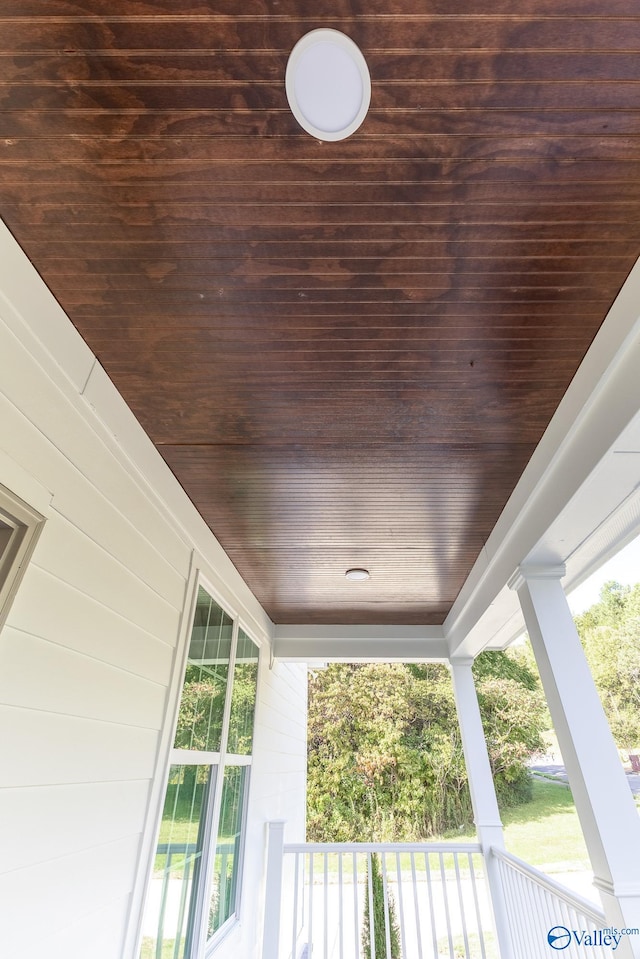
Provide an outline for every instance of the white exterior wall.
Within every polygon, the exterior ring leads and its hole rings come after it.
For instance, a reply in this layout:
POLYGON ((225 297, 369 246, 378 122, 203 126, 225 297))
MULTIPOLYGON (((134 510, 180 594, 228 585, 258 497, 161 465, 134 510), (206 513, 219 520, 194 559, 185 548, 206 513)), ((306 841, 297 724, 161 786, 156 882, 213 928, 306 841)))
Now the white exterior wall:
POLYGON ((264 923, 264 894, 257 901, 251 890, 259 887, 266 868, 266 823, 270 820, 285 820, 285 842, 305 842, 307 668, 298 664, 276 663, 271 670, 266 656, 262 659, 256 717, 258 722, 254 742, 254 755, 251 778, 248 819, 249 823, 245 860, 244 883, 240 904, 240 922, 237 929, 220 947, 215 956, 221 959, 260 959, 260 952, 257 947, 264 923))
POLYGON ((305 751, 304 721, 306 677, 299 667, 281 666, 269 671, 270 622, 204 524, 76 332, 4 228, 0 227, 0 482, 46 517, 43 529, 0 636, 0 939, 3 959, 131 959, 137 921, 164 783, 172 726, 181 679, 178 674, 189 626, 182 615, 198 568, 263 646, 241 927, 221 946, 220 955, 241 935, 246 946, 255 938, 260 899, 264 821, 278 817, 296 822, 296 838, 303 827, 305 751))

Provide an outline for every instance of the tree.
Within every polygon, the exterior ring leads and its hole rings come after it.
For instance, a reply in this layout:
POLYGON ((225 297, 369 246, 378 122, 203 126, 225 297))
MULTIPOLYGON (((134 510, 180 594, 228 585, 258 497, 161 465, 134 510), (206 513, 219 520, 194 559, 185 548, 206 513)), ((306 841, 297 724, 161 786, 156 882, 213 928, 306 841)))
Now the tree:
POLYGON ((374 954, 377 959, 384 959, 387 955, 386 941, 388 932, 390 948, 389 959, 401 959, 400 940, 400 934, 395 911, 395 904, 390 890, 387 888, 387 907, 385 912, 384 882, 382 874, 382 867, 379 856, 375 853, 370 856, 370 871, 368 866, 365 897, 364 918, 361 939, 364 959, 372 959, 369 881, 371 885, 371 898, 373 906, 373 932, 374 954))
MULTIPOLYGON (((420 840, 472 821, 472 811, 450 675, 443 665, 334 664, 311 677, 309 687, 308 783, 308 838, 317 841, 371 841, 420 840)), ((542 747, 538 730, 543 706, 535 676, 525 667, 501 653, 491 653, 480 656, 475 667, 479 698, 497 790, 503 803, 515 803, 525 798, 530 785, 524 759, 542 747)))
POLYGON ((576 618, 576 625, 615 740, 619 748, 632 752, 640 747, 640 584, 632 587, 609 581, 601 589, 599 602, 576 618))

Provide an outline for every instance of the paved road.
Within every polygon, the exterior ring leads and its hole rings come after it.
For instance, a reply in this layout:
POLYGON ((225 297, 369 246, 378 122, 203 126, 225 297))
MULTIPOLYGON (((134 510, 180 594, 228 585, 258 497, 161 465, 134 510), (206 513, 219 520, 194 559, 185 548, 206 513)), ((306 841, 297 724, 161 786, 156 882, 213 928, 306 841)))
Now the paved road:
MULTIPOLYGON (((564 765, 551 762, 540 761, 530 765, 531 771, 542 773, 548 776, 552 776, 563 782, 569 782, 564 765)), ((640 774, 630 772, 626 772, 626 777, 634 796, 640 795, 640 774)))

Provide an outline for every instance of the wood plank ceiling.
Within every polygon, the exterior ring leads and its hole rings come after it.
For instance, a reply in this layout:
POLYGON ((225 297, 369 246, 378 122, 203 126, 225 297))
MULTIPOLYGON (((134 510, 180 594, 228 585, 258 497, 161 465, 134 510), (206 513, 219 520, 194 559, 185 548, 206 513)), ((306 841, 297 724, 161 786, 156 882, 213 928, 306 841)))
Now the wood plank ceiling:
POLYGON ((0 214, 100 360, 241 573, 276 622, 441 623, 640 249, 640 7, 637 0, 320 0, 0 0, 0 214), (342 143, 320 143, 302 131, 287 108, 283 80, 288 54, 301 35, 322 25, 344 31, 362 48, 372 76, 371 110, 359 132, 342 143), (343 572, 354 565, 371 570, 368 583, 347 583, 343 572))

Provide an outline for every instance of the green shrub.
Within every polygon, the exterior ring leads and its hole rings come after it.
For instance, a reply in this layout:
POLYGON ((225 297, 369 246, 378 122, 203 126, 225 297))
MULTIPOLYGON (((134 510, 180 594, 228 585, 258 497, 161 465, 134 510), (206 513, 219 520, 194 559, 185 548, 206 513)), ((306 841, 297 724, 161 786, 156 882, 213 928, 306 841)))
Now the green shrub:
POLYGON ((373 903, 373 938, 375 959, 401 959, 400 936, 398 924, 395 912, 395 904, 390 890, 387 887, 387 908, 385 917, 384 888, 384 883, 380 858, 378 854, 372 854, 370 858, 370 876, 368 869, 365 897, 364 921, 361 940, 364 959, 372 959, 369 884, 371 884, 371 896, 373 903), (387 932, 390 940, 390 955, 387 957, 387 932))

